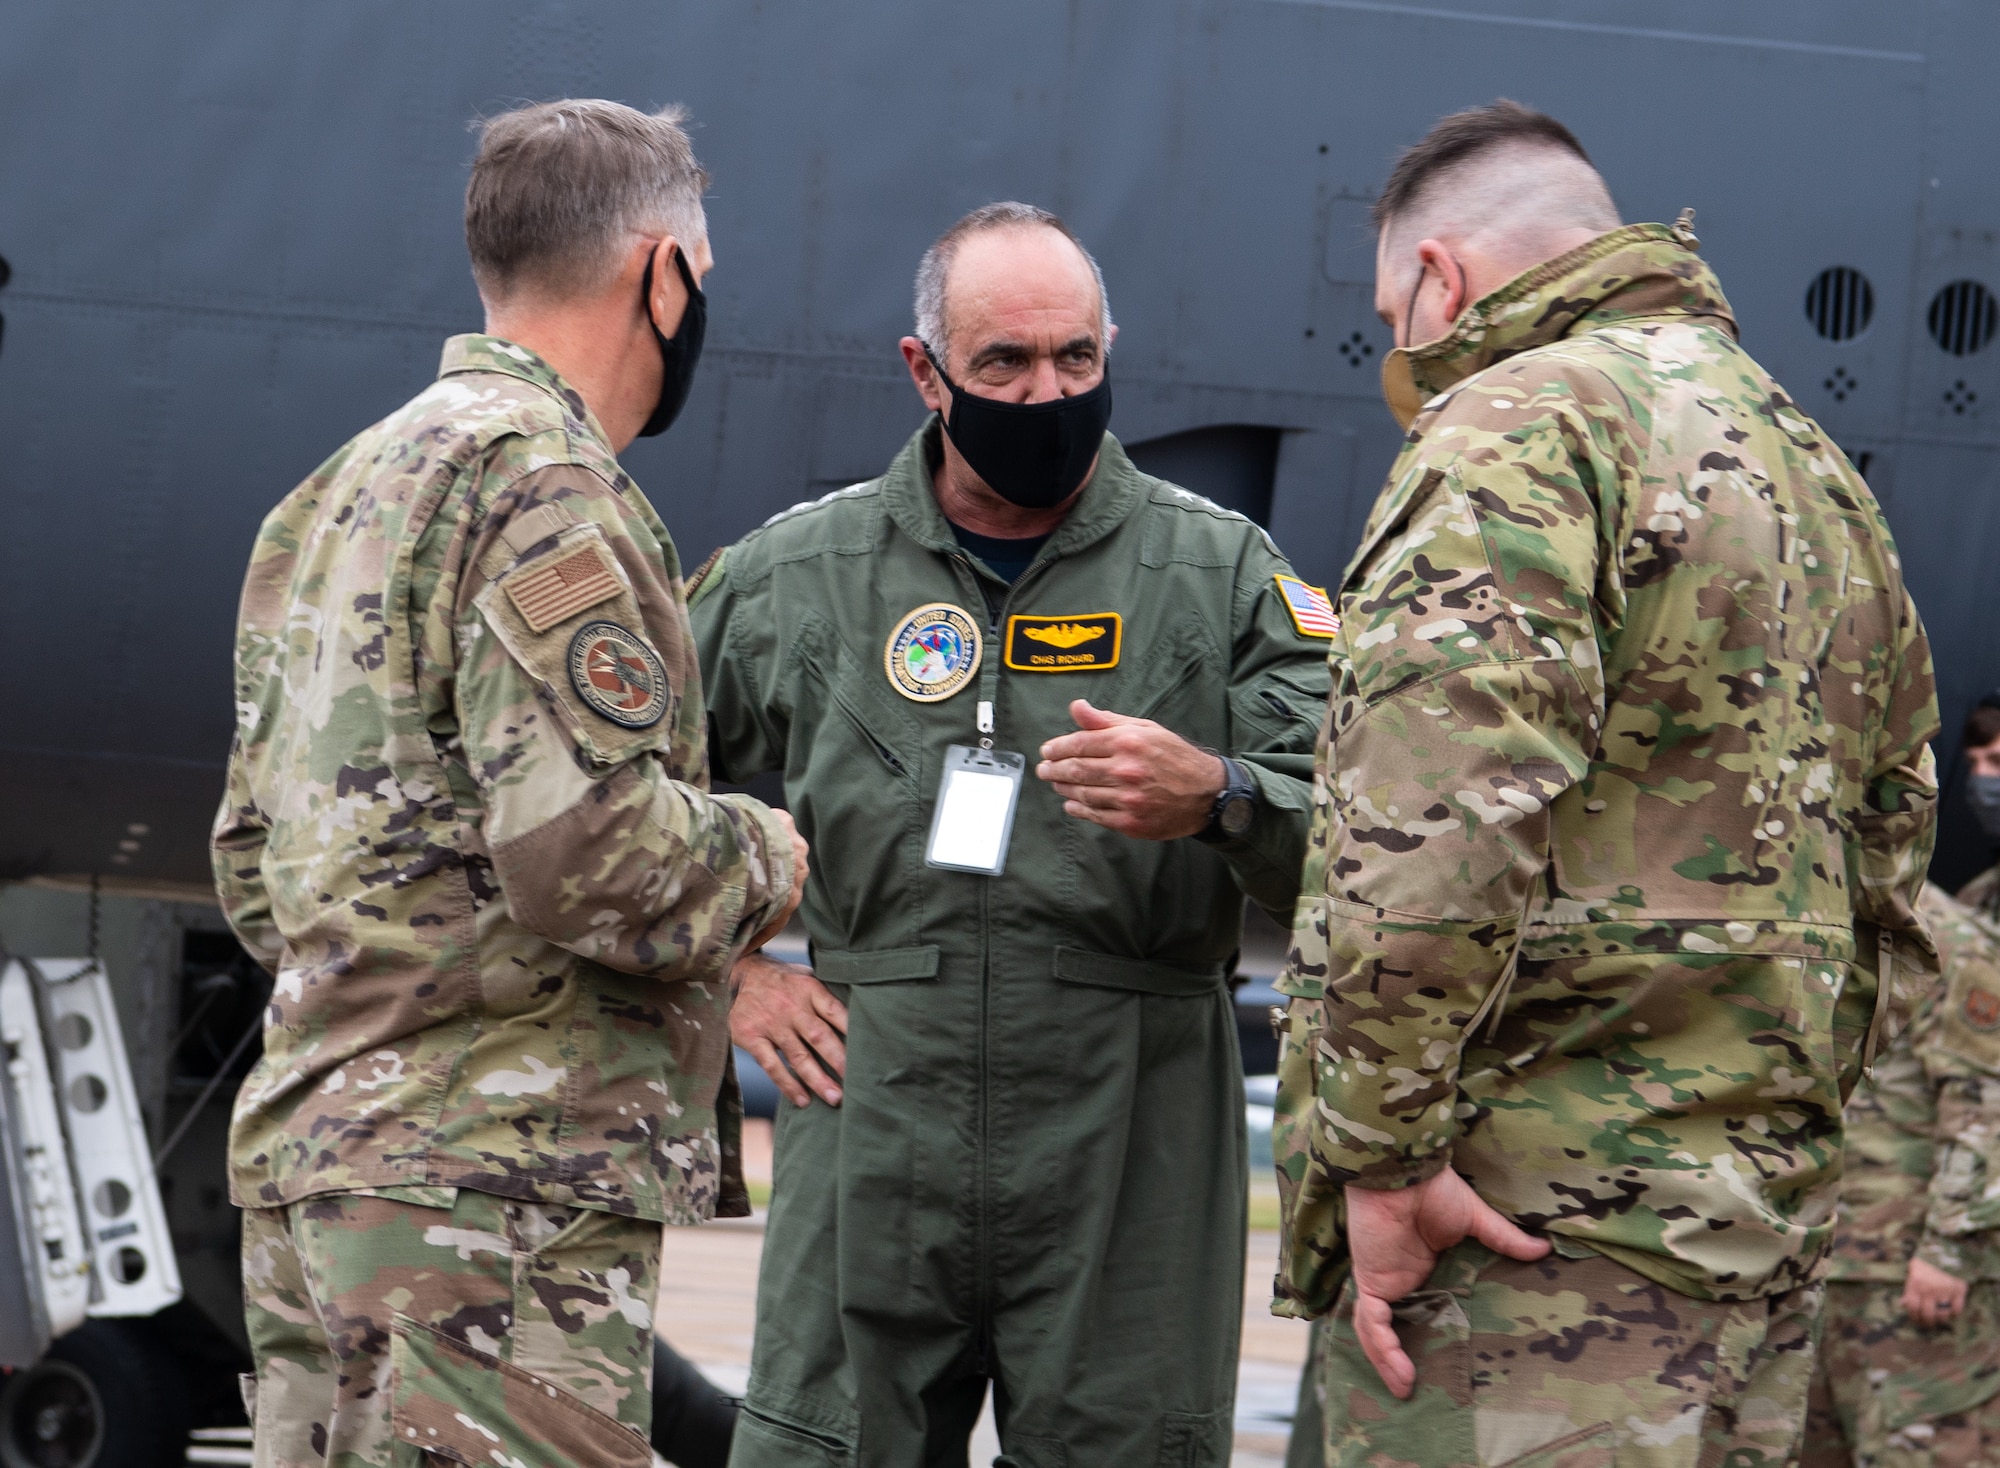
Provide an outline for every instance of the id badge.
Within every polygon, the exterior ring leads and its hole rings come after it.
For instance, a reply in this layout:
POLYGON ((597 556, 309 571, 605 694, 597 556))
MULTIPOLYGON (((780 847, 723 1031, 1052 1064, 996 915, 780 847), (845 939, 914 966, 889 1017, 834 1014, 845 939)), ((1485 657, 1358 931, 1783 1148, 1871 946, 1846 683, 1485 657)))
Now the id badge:
POLYGON ((1018 753, 953 745, 946 750, 942 777, 927 847, 927 866, 997 876, 1004 870, 1011 829, 1025 768, 1025 757, 1018 753))

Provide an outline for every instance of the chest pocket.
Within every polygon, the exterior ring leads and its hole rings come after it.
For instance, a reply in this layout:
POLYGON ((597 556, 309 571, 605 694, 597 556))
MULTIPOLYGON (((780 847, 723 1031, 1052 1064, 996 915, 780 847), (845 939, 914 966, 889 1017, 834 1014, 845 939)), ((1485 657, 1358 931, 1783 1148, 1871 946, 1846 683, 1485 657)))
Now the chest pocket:
POLYGON ((642 619, 637 598, 599 526, 585 521, 541 542, 479 593, 473 604, 514 661, 531 678, 588 765, 606 767, 623 762, 638 751, 666 747, 680 691, 642 619))

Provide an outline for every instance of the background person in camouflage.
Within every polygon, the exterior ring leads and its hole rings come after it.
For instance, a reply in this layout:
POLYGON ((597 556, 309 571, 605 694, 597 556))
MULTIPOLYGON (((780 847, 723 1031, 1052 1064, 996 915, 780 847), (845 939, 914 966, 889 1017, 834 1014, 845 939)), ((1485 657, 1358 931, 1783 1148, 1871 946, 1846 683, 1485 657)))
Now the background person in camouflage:
POLYGON ((1927 741, 1937 727, 1927 647, 1877 505, 1838 451, 1736 344, 1731 313, 1686 228, 1623 226, 1580 145, 1553 119, 1504 102, 1445 119, 1398 163, 1380 201, 1377 307, 1398 338, 1383 377, 1408 439, 1344 579, 1311 847, 1283 987, 1293 997, 1280 1077, 1280 1168, 1289 1214, 1277 1309, 1330 1320, 1321 1385, 1330 1457, 1338 1463, 1782 1463, 1796 1451, 1804 1414, 1816 1272, 1829 1240, 1843 1100, 1872 1038, 1883 965, 1926 976, 1934 960, 1915 909, 1932 838, 1935 792, 1927 741))
MULTIPOLYGON (((2000 926, 1929 884, 1921 906, 1940 953, 1942 973, 1913 1020, 1847 1106, 1845 1166, 1805 1456, 1807 1468, 1983 1464, 2000 1460, 2000 1117, 2000 926)), ((1960 744, 1973 775, 2000 759, 2000 707, 1981 706, 1969 718, 1960 744)))
POLYGON ((650 1311, 662 1225, 748 1209, 735 1176, 726 979, 736 957, 781 926, 799 900, 806 856, 787 819, 750 800, 708 793, 703 700, 672 541, 614 452, 673 416, 699 348, 708 248, 700 169, 677 122, 604 101, 527 107, 488 123, 467 194, 467 236, 489 331, 448 341, 438 383, 342 449, 275 509, 260 533, 244 589, 237 652, 238 735, 213 841, 218 894, 238 934, 277 972, 263 1058, 240 1092, 232 1135, 232 1194, 245 1208, 260 1463, 387 1464, 426 1450, 484 1464, 502 1441, 546 1444, 500 1463, 645 1459, 650 1311), (556 1331, 530 1320, 511 1280, 524 1280, 556 1331))
MULTIPOLYGON (((1996 850, 2000 850, 2000 689, 1984 695, 1967 717, 1961 750, 1965 761, 1968 800, 1985 835, 1996 850)), ((2000 923, 2000 865, 1991 866, 1959 890, 1956 899, 1993 923, 2000 923)))

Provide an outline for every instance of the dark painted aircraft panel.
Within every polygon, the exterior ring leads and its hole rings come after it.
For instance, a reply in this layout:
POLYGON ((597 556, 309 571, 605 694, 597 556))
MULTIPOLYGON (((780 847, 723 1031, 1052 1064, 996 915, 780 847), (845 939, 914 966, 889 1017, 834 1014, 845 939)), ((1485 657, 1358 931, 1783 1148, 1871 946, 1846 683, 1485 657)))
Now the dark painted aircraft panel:
MULTIPOLYGON (((681 427, 627 455, 691 563, 781 507, 876 473, 921 417, 896 355, 917 255, 962 210, 1000 196, 1033 199, 1065 213, 1103 261, 1118 322, 1116 431, 1151 465, 1262 519, 1309 578, 1337 577, 1398 440, 1375 385, 1388 334, 1374 318, 1368 205, 1394 154, 1442 112, 1504 94, 1553 110, 1584 136, 1629 218, 1667 219, 1689 203, 1751 346, 1863 466, 1889 508, 1939 651, 1948 724, 1999 677, 1995 413, 1999 117, 1987 100, 2000 14, 1958 2, 1466 0, 1447 6, 1320 0, 1036 0, 1007 6, 554 0, 360 0, 333 7, 223 0, 0 5, 0 252, 14 269, 0 296, 0 478, 9 526, 1 539, 0 872, 196 882, 230 726, 228 646, 236 589, 257 519, 339 442, 422 387, 445 335, 479 325, 458 223, 473 118, 522 101, 575 93, 690 106, 714 185, 711 349, 681 427)), ((1983 853, 1954 809, 1942 869, 1961 876, 1983 853)))

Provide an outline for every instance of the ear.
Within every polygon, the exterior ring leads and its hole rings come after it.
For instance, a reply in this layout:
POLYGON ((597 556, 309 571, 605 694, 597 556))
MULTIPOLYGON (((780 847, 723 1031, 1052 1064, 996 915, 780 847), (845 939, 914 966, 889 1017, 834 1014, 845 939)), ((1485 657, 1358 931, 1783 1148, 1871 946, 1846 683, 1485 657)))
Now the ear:
POLYGON ((1442 320, 1454 323, 1469 302, 1469 289, 1465 270, 1457 258, 1439 240, 1428 238, 1418 242, 1417 251, 1422 266, 1439 281, 1444 293, 1441 305, 1442 320))
POLYGON ((920 339, 914 336, 905 336, 899 340, 899 347, 914 385, 927 408, 934 412, 944 413, 946 405, 946 390, 920 339))
POLYGON ((674 258, 680 247, 676 238, 670 235, 650 244, 651 273, 649 298, 645 304, 655 326, 662 335, 671 338, 677 333, 688 302, 688 292, 674 258))

